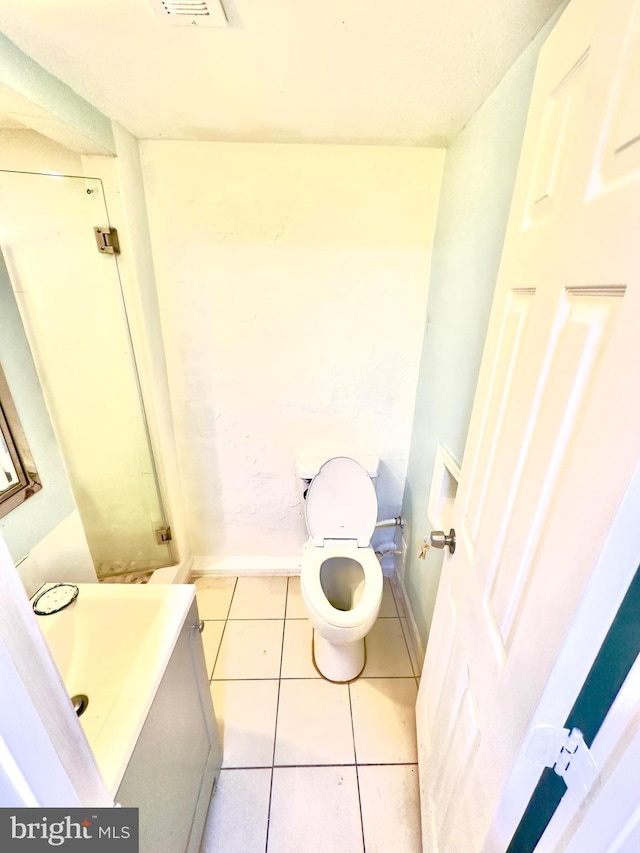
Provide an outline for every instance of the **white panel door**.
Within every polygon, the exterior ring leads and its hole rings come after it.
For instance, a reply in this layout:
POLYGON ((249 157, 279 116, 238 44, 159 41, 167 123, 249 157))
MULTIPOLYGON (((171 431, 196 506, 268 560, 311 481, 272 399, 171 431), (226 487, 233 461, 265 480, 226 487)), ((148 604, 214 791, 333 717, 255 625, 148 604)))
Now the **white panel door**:
MULTIPOLYGON (((524 792, 514 781, 514 771, 537 709, 571 637, 572 622, 588 589, 640 455, 640 2, 636 0, 572 0, 541 52, 454 515, 457 553, 445 561, 417 706, 424 850, 446 853, 504 852, 512 827, 496 821, 524 792)), ((609 622, 636 566, 604 587, 594 624, 609 622)), ((572 686, 556 705, 569 711, 576 692, 572 686)), ((638 521, 622 529, 622 537, 638 537, 638 521)))

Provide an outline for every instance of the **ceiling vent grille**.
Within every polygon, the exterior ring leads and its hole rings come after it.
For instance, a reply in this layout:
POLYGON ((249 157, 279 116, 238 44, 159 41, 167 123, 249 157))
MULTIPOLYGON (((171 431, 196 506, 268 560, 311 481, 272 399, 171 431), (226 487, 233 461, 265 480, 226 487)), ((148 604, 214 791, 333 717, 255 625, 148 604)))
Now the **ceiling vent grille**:
POLYGON ((225 12, 220 0, 149 0, 152 9, 161 20, 169 24, 179 26, 217 27, 225 27, 227 23, 225 12))

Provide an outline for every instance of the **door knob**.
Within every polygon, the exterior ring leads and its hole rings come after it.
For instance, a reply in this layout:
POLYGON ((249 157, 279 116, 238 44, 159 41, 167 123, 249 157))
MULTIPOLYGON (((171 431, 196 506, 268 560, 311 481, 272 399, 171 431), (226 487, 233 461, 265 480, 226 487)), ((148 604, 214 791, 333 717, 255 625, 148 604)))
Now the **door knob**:
POLYGON ((449 548, 450 554, 454 554, 456 546, 456 536, 455 531, 452 527, 447 535, 444 531, 431 531, 430 538, 431 546, 440 549, 449 548))

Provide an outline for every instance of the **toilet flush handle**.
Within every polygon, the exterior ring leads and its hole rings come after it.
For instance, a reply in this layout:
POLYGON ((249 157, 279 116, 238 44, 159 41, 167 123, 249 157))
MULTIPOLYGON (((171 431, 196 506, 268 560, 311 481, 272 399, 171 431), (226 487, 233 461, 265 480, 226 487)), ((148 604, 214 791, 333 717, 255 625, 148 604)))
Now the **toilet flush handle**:
POLYGON ((455 531, 452 527, 447 535, 444 531, 432 531, 430 535, 430 542, 432 547, 442 549, 448 547, 450 554, 454 554, 456 546, 456 536, 455 531))

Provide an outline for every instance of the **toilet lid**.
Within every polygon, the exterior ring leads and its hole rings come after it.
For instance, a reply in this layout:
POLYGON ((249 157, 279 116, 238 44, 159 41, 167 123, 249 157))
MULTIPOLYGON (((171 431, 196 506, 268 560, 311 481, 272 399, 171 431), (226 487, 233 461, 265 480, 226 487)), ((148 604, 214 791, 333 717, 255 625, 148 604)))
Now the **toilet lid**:
POLYGON ((312 481, 308 491, 305 510, 308 530, 315 544, 321 544, 324 539, 343 539, 358 540, 358 545, 364 547, 369 544, 377 519, 377 499, 372 481, 364 468, 356 461, 347 457, 336 457, 324 463, 312 481))

